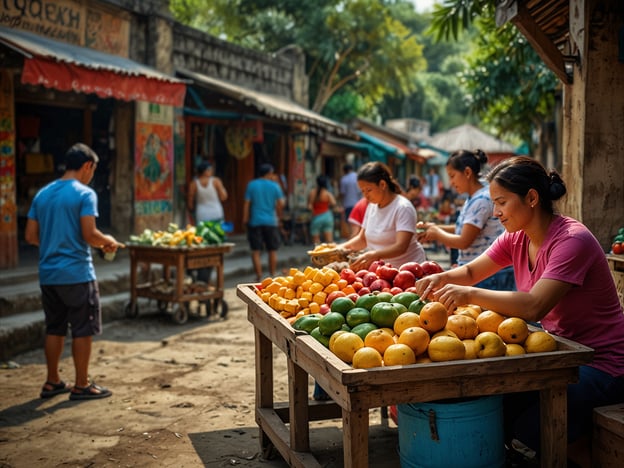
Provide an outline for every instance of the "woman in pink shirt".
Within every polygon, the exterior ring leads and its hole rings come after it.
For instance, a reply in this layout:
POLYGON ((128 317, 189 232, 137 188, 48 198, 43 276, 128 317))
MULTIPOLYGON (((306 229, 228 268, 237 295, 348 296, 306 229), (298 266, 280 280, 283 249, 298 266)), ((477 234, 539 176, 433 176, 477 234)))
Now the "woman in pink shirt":
MULTIPOLYGON (((450 311, 460 305, 471 303, 512 316, 539 323, 547 331, 593 348, 595 352, 593 361, 586 366, 581 366, 579 383, 568 385, 568 455, 580 466, 589 466, 591 454, 589 450, 593 408, 624 402, 624 318, 614 282, 601 246, 591 232, 580 222, 556 213, 552 204, 566 193, 565 185, 556 171, 547 172, 539 162, 527 157, 515 157, 500 163, 488 175, 495 216, 499 218, 506 230, 482 255, 465 265, 447 272, 423 278, 415 284, 420 294, 443 303, 450 311), (471 286, 510 265, 514 268, 517 291, 492 291, 471 286)), ((536 394, 520 394, 509 397, 510 404, 505 406, 507 438, 516 438, 535 450, 539 450, 538 412, 539 402, 536 394)))

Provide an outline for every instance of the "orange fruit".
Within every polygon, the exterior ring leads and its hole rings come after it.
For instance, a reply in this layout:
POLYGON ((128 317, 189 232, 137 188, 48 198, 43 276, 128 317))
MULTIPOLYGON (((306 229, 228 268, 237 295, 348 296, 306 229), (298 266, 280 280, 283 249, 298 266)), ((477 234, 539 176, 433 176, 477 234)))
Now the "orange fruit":
POLYGON ((387 348, 391 345, 395 344, 394 341, 393 336, 384 330, 382 329, 377 329, 369 332, 366 336, 364 340, 364 345, 367 347, 371 347, 375 349, 383 355, 387 348))
POLYGON ((454 360, 461 360, 465 359, 466 349, 463 342, 457 338, 449 336, 439 336, 432 339, 428 346, 428 354, 431 360, 435 362, 438 362, 454 360))
POLYGON ((381 367, 383 363, 382 355, 375 349, 371 347, 364 346, 356 351, 352 358, 353 363, 353 367, 359 369, 365 369, 377 367, 381 367))
POLYGON ((418 364, 424 364, 431 363, 433 362, 426 352, 423 354, 417 357, 416 362, 418 364))
POLYGON ((460 340, 475 338, 479 332, 479 329, 476 320, 470 316, 466 315, 452 315, 448 317, 447 323, 445 328, 454 332, 460 340))
POLYGON ((421 327, 415 326, 417 327, 410 327, 404 330, 399 336, 398 343, 408 345, 413 351, 416 356, 423 354, 427 349, 430 339, 428 332, 421 327))
POLYGON ((448 313, 446 307, 440 302, 433 301, 425 304, 420 311, 420 326, 431 333, 441 330, 445 327, 448 319, 448 313))
POLYGON ((527 353, 551 352, 557 350, 557 343, 553 336, 548 333, 544 331, 536 331, 529 334, 524 343, 524 347, 527 353))
POLYGON ((405 344, 396 343, 392 345, 387 348, 384 354, 384 366, 405 365, 414 364, 416 361, 416 357, 413 351, 410 347, 405 344))
POLYGON ((512 343, 510 344, 506 344, 506 349, 505 356, 510 356, 526 354, 526 352, 524 348, 520 344, 512 343))
POLYGON ((393 329, 396 334, 399 335, 406 329, 412 327, 420 327, 420 319, 418 314, 413 312, 404 312, 398 316, 394 323, 393 329))
POLYGON ((351 363, 354 355, 356 351, 364 346, 364 342, 356 333, 346 332, 340 335, 333 341, 333 351, 336 356, 347 363, 351 363))
POLYGON ((443 329, 435 333, 431 336, 431 339, 435 338, 439 336, 447 336, 459 339, 457 335, 452 331, 446 328, 443 328, 443 329))
POLYGON ((479 333, 475 339, 478 358, 488 358, 504 356, 506 352, 506 345, 500 336, 494 332, 487 331, 479 333))
POLYGON ((498 327, 497 332, 506 344, 521 344, 525 341, 529 334, 528 324, 523 319, 515 317, 510 317, 501 322, 498 327))
POLYGON ((477 324, 480 332, 484 332, 489 331, 489 332, 498 333, 498 327, 500 324, 506 317, 494 311, 490 310, 485 310, 479 314, 479 315, 476 319, 477 324))

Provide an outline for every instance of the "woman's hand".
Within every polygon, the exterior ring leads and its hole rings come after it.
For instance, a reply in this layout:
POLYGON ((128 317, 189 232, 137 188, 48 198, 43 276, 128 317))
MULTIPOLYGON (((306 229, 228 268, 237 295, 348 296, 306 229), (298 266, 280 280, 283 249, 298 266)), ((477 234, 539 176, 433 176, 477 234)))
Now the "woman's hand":
POLYGON ((416 224, 416 237, 419 242, 422 242, 427 240, 426 238, 428 230, 430 227, 434 226, 434 224, 429 222, 430 223, 426 223, 421 221, 416 224))
POLYGON ((471 303, 471 292, 474 287, 468 286, 463 286, 451 284, 446 284, 446 285, 437 290, 433 294, 433 300, 437 301, 443 304, 451 314, 457 307, 471 303))
POLYGON ((368 251, 363 253, 356 258, 350 263, 350 267, 355 271, 363 270, 368 268, 373 261, 378 260, 378 254, 374 251, 368 251))
POLYGON ((426 276, 416 281, 415 285, 416 289, 416 293, 421 297, 425 299, 430 299, 433 297, 433 293, 446 284, 445 276, 444 273, 439 273, 426 276))

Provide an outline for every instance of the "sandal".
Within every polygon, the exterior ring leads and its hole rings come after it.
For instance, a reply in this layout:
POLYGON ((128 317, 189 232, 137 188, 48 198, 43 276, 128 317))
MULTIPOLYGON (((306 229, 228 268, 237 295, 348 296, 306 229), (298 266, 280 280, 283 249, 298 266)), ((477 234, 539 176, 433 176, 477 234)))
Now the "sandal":
POLYGON ((70 388, 65 382, 61 381, 58 383, 54 383, 47 380, 42 388, 40 395, 40 398, 50 398, 56 395, 69 392, 70 388))
POLYGON ((85 387, 74 386, 70 393, 69 400, 83 400, 100 399, 112 396, 112 392, 108 389, 95 384, 96 383, 91 383, 89 386, 85 387))

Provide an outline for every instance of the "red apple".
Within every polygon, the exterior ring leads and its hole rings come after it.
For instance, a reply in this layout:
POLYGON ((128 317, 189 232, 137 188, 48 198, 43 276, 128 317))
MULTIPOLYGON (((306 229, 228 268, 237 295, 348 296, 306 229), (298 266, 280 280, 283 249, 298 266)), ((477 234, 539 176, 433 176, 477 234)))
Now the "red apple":
POLYGON ((326 298, 325 303, 331 307, 331 304, 336 298, 341 297, 345 297, 347 296, 344 292, 339 290, 340 291, 334 291, 328 294, 326 298))
POLYGON ((362 296, 366 294, 370 294, 371 292, 370 288, 365 286, 358 291, 357 292, 359 296, 362 296))
POLYGON ((369 285, 370 290, 373 291, 381 291, 387 288, 389 292, 391 285, 387 280, 386 280, 379 278, 378 278, 369 285))
POLYGON ((413 287, 415 283, 415 275, 411 272, 407 270, 402 270, 395 276, 393 281, 393 285, 402 289, 405 290, 410 287, 413 287))
POLYGON ((394 278, 399 272, 399 270, 391 266, 388 266, 388 264, 383 265, 379 266, 376 272, 379 278, 387 280, 388 282, 392 282, 394 278))
POLYGON ((408 287, 410 288, 405 289, 405 292, 409 292, 413 293, 418 294, 418 291, 416 287, 414 286, 412 287, 408 287))
POLYGON ((356 292, 360 290, 364 285, 363 284, 359 279, 350 285, 354 288, 354 289, 356 292))
POLYGON ((421 265, 417 262, 408 262, 404 264, 399 268, 399 271, 408 271, 412 273, 416 279, 421 279, 424 275, 424 273, 421 265))
POLYGON ((319 308, 319 312, 321 315, 325 315, 331 311, 330 306, 326 304, 321 304, 319 308))
POLYGON ((372 262, 368 268, 369 271, 375 273, 378 267, 385 264, 384 260, 376 260, 372 262))
POLYGON ((356 273, 356 278, 361 278, 366 274, 370 272, 366 269, 361 269, 363 270, 358 270, 356 273))
POLYGON ((340 274, 340 278, 345 280, 349 283, 347 284, 352 284, 356 279, 356 275, 354 271, 350 268, 346 268, 341 270, 340 274))
POLYGON ((420 264, 423 270, 425 276, 432 274, 439 273, 443 272, 444 271, 441 266, 434 261, 425 261, 420 264))
POLYGON ((354 302, 358 301, 356 300, 361 296, 356 292, 349 294, 346 296, 351 299, 354 302))
POLYGON ((361 279, 364 286, 370 287, 371 283, 378 279, 377 275, 374 273, 369 271, 368 273, 364 275, 361 279))
POLYGON ((399 287, 395 286, 394 286, 390 289, 390 293, 393 295, 396 295, 402 293, 403 291, 403 289, 399 287))

